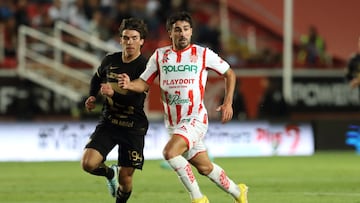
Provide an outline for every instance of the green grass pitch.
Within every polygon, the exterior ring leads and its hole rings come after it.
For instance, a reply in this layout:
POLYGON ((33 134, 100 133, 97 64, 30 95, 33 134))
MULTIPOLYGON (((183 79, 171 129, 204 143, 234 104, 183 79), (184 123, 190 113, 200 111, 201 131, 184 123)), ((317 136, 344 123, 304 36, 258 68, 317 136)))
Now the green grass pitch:
MULTIPOLYGON (((250 157, 228 158, 215 158, 215 162, 222 166, 230 177, 239 182, 245 182, 249 187, 249 203, 360 203, 360 156, 353 151, 341 152, 317 152, 314 156, 298 157, 250 157)), ((115 201, 108 193, 104 178, 92 176, 82 171, 79 162, 0 162, 0 202, 7 203, 114 203, 115 201)), ((132 196, 128 203, 183 203, 190 202, 189 196, 172 170, 160 168, 162 160, 146 160, 143 171, 136 171, 132 196)), ((233 202, 232 198, 218 188, 207 178, 197 175, 199 184, 202 189, 203 193, 207 195, 211 203, 229 203, 233 202)))

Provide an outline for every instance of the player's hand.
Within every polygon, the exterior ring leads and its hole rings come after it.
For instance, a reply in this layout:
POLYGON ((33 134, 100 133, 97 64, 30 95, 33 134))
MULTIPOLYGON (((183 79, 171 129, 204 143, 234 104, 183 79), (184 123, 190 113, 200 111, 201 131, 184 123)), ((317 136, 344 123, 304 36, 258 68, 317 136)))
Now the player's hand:
POLYGON ((221 112, 221 122, 224 123, 225 123, 231 120, 233 115, 233 112, 232 105, 228 104, 223 104, 218 107, 217 107, 216 111, 221 112))
POLYGON ((95 103, 96 99, 94 96, 90 96, 90 98, 89 96, 85 102, 85 108, 88 109, 86 110, 90 112, 92 110, 96 107, 95 103))
POLYGON ((105 96, 112 97, 114 95, 114 91, 110 84, 108 83, 103 83, 101 84, 100 93, 105 96))
POLYGON ((118 86, 124 89, 128 89, 130 81, 130 79, 128 75, 124 73, 122 74, 118 74, 118 86))
POLYGON ((355 78, 350 81, 350 86, 353 88, 358 87, 360 84, 360 79, 359 78, 355 78))

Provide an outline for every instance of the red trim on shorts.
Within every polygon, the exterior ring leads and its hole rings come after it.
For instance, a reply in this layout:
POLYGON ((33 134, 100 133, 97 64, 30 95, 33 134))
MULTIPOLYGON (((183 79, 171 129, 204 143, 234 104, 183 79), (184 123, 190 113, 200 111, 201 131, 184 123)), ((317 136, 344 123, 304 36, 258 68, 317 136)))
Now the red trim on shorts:
POLYGON ((200 151, 195 154, 195 155, 190 158, 191 159, 195 158, 195 157, 201 153, 206 152, 206 150, 202 151, 200 151))

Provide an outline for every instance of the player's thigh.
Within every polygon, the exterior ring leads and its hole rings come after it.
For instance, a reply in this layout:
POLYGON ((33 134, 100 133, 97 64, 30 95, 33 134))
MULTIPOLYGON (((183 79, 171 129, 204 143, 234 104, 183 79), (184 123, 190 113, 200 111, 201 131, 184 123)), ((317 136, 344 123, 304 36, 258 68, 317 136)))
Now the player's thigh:
POLYGON ((97 151, 102 157, 101 163, 105 161, 107 156, 112 149, 114 148, 117 143, 116 142, 112 137, 114 133, 116 128, 113 128, 111 125, 99 124, 96 128, 95 130, 90 137, 88 142, 85 147, 85 153, 89 153, 89 157, 92 157, 92 155, 97 157, 95 152, 93 150, 97 151))

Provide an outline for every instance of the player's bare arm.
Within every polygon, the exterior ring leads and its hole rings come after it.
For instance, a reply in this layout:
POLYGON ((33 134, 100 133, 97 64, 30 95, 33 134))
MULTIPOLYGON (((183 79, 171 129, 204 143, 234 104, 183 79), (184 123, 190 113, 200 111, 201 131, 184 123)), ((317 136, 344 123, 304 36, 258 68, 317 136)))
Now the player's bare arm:
POLYGON ((223 104, 219 106, 216 110, 219 111, 221 111, 221 119, 222 123, 225 123, 231 120, 233 115, 233 110, 232 105, 233 101, 234 87, 235 89, 236 76, 233 70, 229 68, 224 74, 225 84, 225 95, 224 99, 223 104))
POLYGON ((149 89, 149 85, 143 80, 139 78, 131 81, 130 80, 129 76, 127 74, 123 73, 118 75, 118 86, 124 89, 130 90, 135 92, 139 92, 139 93, 147 91, 149 89))

